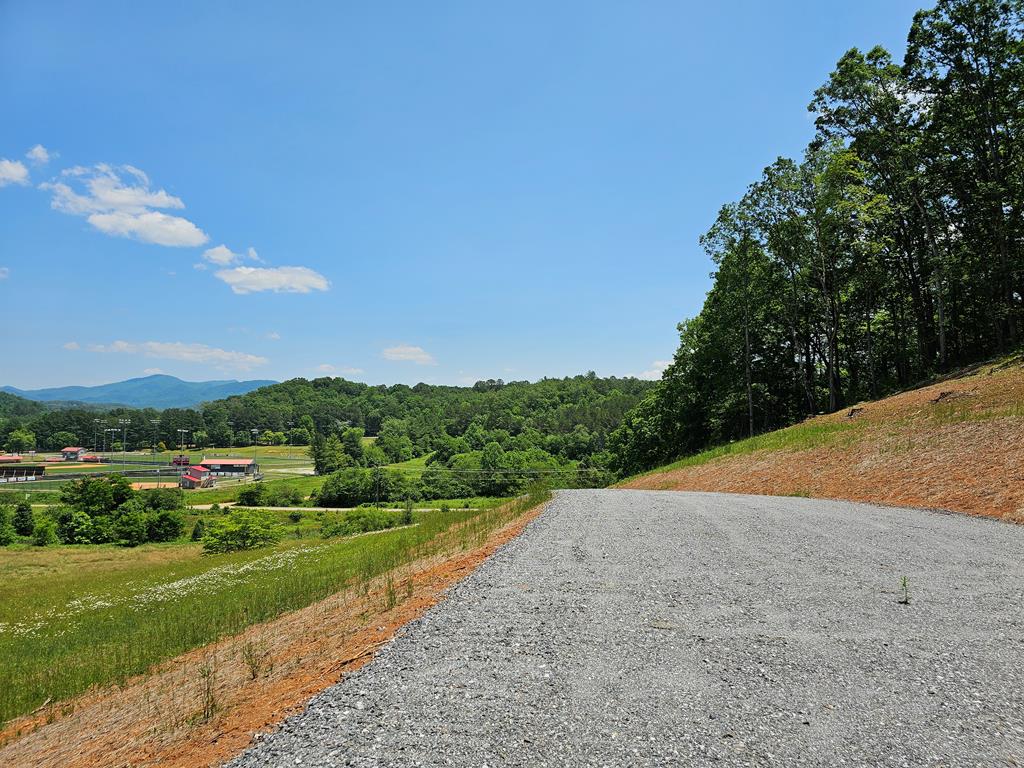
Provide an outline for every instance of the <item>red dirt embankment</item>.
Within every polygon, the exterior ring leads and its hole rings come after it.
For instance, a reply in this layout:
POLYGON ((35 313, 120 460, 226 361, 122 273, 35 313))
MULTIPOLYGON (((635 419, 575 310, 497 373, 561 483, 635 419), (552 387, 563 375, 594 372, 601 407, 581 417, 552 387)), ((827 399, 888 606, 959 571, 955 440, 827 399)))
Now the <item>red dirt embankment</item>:
POLYGON ((622 483, 627 488, 729 492, 776 495, 797 495, 942 509, 1024 522, 1024 368, 1020 357, 977 369, 970 374, 814 419, 791 429, 824 425, 842 426, 811 447, 766 449, 723 456, 699 465, 659 471, 622 483))

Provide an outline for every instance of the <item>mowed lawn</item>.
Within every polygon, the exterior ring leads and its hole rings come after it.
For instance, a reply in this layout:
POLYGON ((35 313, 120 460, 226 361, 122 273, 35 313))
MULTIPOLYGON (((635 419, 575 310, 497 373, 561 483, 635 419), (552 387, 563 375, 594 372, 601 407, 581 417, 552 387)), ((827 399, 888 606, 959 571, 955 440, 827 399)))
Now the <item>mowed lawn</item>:
POLYGON ((48 701, 63 701, 94 686, 119 682, 147 670, 151 665, 321 599, 347 587, 368 584, 371 579, 415 559, 466 546, 511 518, 510 505, 491 504, 487 509, 417 511, 412 526, 341 539, 289 538, 270 548, 222 555, 203 555, 199 544, 146 545, 131 549, 95 545, 0 549, 0 723, 31 711, 48 701))

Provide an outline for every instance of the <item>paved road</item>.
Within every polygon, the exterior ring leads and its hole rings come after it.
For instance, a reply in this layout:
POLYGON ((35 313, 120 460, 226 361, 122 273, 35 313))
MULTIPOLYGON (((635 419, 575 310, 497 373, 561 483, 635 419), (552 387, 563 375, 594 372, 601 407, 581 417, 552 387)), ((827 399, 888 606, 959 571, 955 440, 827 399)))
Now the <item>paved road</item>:
POLYGON ((310 765, 407 766, 845 765, 908 766, 1024 765, 1024 527, 948 514, 803 499, 637 491, 561 491, 542 516, 384 649, 375 661, 313 700, 307 709, 237 760, 236 767, 310 765), (899 604, 901 576, 909 577, 911 604, 899 604))

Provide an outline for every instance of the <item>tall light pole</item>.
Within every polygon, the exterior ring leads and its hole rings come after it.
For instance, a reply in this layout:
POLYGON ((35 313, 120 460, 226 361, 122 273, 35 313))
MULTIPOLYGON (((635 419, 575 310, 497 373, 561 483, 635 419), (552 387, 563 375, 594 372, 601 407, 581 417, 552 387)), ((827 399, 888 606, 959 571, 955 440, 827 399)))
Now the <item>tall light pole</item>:
MULTIPOLYGON (((254 466, 256 463, 257 454, 258 438, 259 431, 257 428, 253 428, 250 430, 253 436, 253 447, 254 451, 253 458, 254 466)), ((255 473, 255 466, 254 471, 255 473)))
POLYGON ((93 418, 94 428, 94 437, 93 452, 97 453, 99 449, 98 442, 98 433, 99 425, 102 421, 98 418, 93 418))
POLYGON ((294 425, 293 421, 287 422, 288 430, 288 445, 289 449, 288 458, 291 459, 292 457, 292 429, 294 425))
POLYGON ((180 449, 180 453, 184 455, 185 449, 185 434, 191 430, 180 428, 176 430, 179 435, 180 449))
POLYGON ((118 422, 122 429, 122 446, 123 466, 123 470, 126 470, 127 460, 127 428, 131 423, 131 419, 119 419, 118 422))
MULTIPOLYGON (((107 433, 115 433, 120 430, 116 428, 104 428, 104 453, 107 453, 107 433)), ((112 441, 111 439, 111 449, 112 447, 112 441)))
POLYGON ((229 454, 233 453, 234 431, 234 421, 228 421, 227 424, 229 427, 229 439, 230 443, 229 450, 229 454))
POLYGON ((156 452, 156 446, 159 441, 159 424, 161 423, 160 419, 151 419, 150 423, 154 428, 154 433, 153 438, 151 441, 151 447, 155 455, 156 452))

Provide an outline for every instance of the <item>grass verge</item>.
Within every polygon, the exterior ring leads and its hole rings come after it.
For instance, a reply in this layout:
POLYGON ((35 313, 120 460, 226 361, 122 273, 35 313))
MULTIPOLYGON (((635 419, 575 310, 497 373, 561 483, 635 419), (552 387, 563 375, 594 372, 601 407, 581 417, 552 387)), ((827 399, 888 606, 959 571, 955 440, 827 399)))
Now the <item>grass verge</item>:
POLYGON ((415 513, 413 526, 327 542, 286 541, 272 550, 201 557, 197 547, 179 546, 183 556, 168 554, 143 567, 114 558, 114 567, 101 567, 102 576, 89 569, 49 565, 57 571, 46 581, 25 576, 8 578, 0 588, 0 723, 99 686, 123 682, 150 669, 154 664, 318 601, 347 587, 368 590, 372 580, 414 561, 479 544, 492 531, 547 499, 547 492, 539 489, 506 505, 470 510, 451 509, 415 513))

